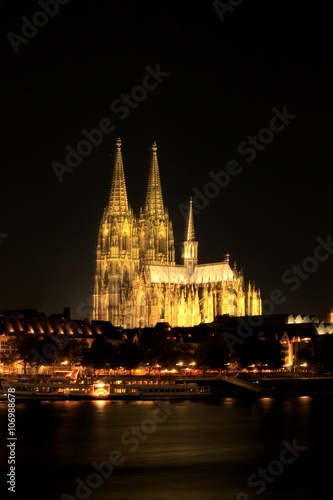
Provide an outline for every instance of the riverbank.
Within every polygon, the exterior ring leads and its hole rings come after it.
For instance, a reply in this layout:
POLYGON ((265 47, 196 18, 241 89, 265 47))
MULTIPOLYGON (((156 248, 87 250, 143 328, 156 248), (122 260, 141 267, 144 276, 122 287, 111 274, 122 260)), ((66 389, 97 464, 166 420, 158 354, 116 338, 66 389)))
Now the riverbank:
MULTIPOLYGON (((207 397, 216 398, 222 398, 227 397, 241 399, 269 397, 274 398, 286 397, 315 396, 333 396, 333 376, 329 375, 322 376, 281 373, 266 373, 262 374, 241 374, 241 376, 233 376, 225 375, 204 377, 178 378, 178 382, 194 382, 199 386, 210 387, 210 395, 205 394, 205 400, 207 397)), ((125 395, 118 384, 119 389, 113 394, 103 394, 103 399, 135 399, 134 393, 131 397, 125 395)), ((96 399, 96 395, 84 394, 82 390, 70 395, 75 399, 96 399)), ((155 384, 163 383, 161 387, 165 387, 168 382, 174 385, 176 378, 162 377, 155 380, 155 384)), ((50 398, 50 394, 44 394, 42 390, 37 399, 57 399, 55 394, 50 398)), ((135 377, 123 377, 125 385, 123 387, 127 386, 130 380, 135 386, 135 377)), ((1 390, 0 399, 6 399, 5 391, 1 390)), ((71 388, 78 388, 83 389, 84 386, 67 385, 71 388)), ((64 394, 58 395, 59 399, 65 399, 64 394)), ((30 394, 28 399, 32 399, 30 394)), ((182 386, 177 384, 178 388, 182 386)))
POLYGON ((333 396, 333 378, 331 375, 327 376, 301 376, 292 374, 274 375, 251 375, 238 379, 237 377, 220 377, 213 379, 196 380, 201 384, 205 383, 211 386, 212 397, 232 397, 236 398, 249 397, 270 397, 299 396, 333 396))
POLYGON ((287 395, 304 396, 315 396, 326 395, 333 396, 333 377, 309 377, 303 376, 305 377, 277 378, 279 377, 263 378, 258 378, 258 384, 263 387, 270 390, 272 396, 283 396, 287 395))

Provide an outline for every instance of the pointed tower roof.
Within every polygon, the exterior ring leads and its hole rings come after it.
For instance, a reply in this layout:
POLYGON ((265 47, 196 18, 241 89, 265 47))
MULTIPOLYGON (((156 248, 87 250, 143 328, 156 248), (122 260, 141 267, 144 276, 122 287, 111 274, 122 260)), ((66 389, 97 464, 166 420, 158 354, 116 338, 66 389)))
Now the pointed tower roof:
POLYGON ((154 142, 151 149, 152 153, 152 157, 151 162, 148 183, 147 192, 146 196, 145 209, 146 214, 156 219, 162 219, 164 216, 164 210, 162 193, 159 170, 157 155, 157 147, 156 142, 154 142))
POLYGON ((183 254, 184 264, 187 268, 187 272, 191 275, 193 274, 195 266, 197 265, 198 259, 198 243, 195 239, 194 222, 193 215, 192 198, 190 198, 189 205, 188 217, 186 229, 185 240, 183 243, 183 254))
POLYGON ((192 208, 193 202, 192 198, 191 196, 189 203, 189 208, 187 225, 186 236, 186 241, 195 241, 194 218, 193 220, 193 206, 192 208))
POLYGON ((118 138, 116 142, 116 146, 115 161, 110 195, 109 206, 109 210, 115 215, 119 215, 124 214, 128 212, 128 202, 126 186, 125 180, 120 138, 118 138))

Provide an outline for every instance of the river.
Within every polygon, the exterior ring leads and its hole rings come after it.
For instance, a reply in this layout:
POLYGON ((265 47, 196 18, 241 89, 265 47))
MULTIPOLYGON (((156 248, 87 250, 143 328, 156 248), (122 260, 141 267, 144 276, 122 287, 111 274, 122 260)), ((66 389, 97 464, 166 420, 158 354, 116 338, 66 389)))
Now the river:
POLYGON ((1 436, 1 477, 2 498, 44 500, 58 500, 89 499, 94 500, 161 499, 203 500, 296 499, 317 499, 328 498, 324 491, 331 483, 332 422, 331 396, 248 400, 220 398, 208 401, 155 402, 127 401, 62 401, 44 402, 38 401, 16 402, 15 441, 7 440, 7 402, 0 402, 1 436), (8 459, 10 448, 5 445, 14 442, 15 472, 15 495, 5 484, 9 468, 8 459))

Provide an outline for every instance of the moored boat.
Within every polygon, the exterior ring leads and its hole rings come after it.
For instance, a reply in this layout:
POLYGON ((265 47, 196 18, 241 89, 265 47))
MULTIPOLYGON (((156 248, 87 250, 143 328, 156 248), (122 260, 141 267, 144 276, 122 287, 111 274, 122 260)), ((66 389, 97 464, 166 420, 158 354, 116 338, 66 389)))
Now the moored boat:
POLYGON ((110 393, 110 388, 109 384, 103 382, 83 383, 74 383, 68 380, 53 378, 44 378, 41 376, 29 377, 7 378, 2 381, 2 394, 7 395, 9 387, 12 389, 11 394, 15 395, 15 399, 38 399, 42 400, 71 399, 104 399, 109 397, 110 393))
POLYGON ((2 395, 6 397, 9 387, 17 400, 28 399, 51 400, 82 399, 109 399, 113 400, 122 399, 136 400, 179 399, 199 399, 211 396, 211 389, 209 385, 201 385, 194 381, 182 380, 154 379, 124 379, 84 380, 77 382, 62 378, 49 378, 41 376, 30 376, 28 377, 7 378, 2 381, 2 395))
POLYGON ((175 380, 159 380, 161 379, 151 380, 144 379, 142 380, 110 380, 110 399, 134 399, 145 400, 168 399, 199 399, 211 396, 211 388, 207 385, 200 385, 193 381, 175 380))

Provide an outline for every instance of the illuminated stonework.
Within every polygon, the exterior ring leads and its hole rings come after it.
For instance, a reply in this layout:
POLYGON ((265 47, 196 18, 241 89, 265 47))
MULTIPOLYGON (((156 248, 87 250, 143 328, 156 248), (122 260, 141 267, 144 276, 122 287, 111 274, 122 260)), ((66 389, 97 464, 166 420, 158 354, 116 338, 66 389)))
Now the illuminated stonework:
POLYGON ((191 326, 213 321, 216 316, 226 314, 235 316, 260 315, 262 311, 260 293, 250 282, 246 288, 243 274, 234 267, 230 267, 228 254, 223 262, 198 265, 198 243, 195 239, 192 202, 189 205, 186 239, 183 243, 183 264, 177 265, 175 261, 175 249, 172 223, 164 206, 158 164, 156 143, 151 147, 152 154, 145 206, 140 211, 139 215, 135 216, 128 202, 120 139, 116 142, 116 155, 109 203, 105 209, 100 224, 97 248, 94 294, 93 319, 110 321, 114 326, 122 326, 130 328, 153 326, 158 322, 164 321, 173 326, 191 326))

